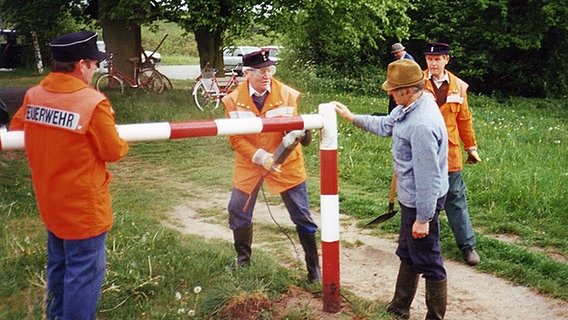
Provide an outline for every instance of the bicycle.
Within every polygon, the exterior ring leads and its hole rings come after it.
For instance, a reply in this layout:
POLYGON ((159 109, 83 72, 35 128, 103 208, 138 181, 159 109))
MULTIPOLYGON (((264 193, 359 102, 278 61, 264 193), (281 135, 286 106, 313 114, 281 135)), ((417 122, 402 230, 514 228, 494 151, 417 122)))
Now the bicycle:
POLYGON ((150 92, 161 93, 164 88, 164 84, 162 76, 153 67, 141 68, 139 57, 133 57, 128 60, 134 64, 134 77, 132 78, 119 70, 113 65, 113 55, 111 53, 106 65, 108 72, 99 76, 96 81, 95 85, 96 89, 102 92, 119 91, 122 95, 124 92, 125 83, 132 88, 141 88, 146 92, 150 92))
POLYGON ((231 71, 231 76, 225 86, 220 86, 216 74, 217 73, 216 69, 208 68, 203 69, 201 75, 196 79, 198 80, 193 89, 192 93, 196 104, 199 109, 203 111, 206 110, 213 110, 217 109, 222 98, 228 94, 238 86, 239 82, 235 70, 238 66, 236 66, 231 71))
POLYGON ((145 72, 149 72, 148 68, 154 70, 162 79, 162 81, 164 85, 164 90, 172 90, 173 86, 170 79, 164 74, 157 69, 156 70, 156 66, 157 60, 151 55, 147 56, 145 52, 143 52, 144 57, 145 57, 144 61, 140 66, 141 69, 145 72))
POLYGON ((156 68, 156 63, 160 62, 161 58, 154 57, 154 55, 168 36, 168 34, 165 35, 155 49, 148 55, 146 51, 142 50, 142 54, 144 58, 144 62, 141 64, 140 68, 144 70, 147 69, 152 69, 156 71, 161 77, 164 83, 164 90, 172 90, 173 86, 170 79, 164 74, 157 69, 156 68))

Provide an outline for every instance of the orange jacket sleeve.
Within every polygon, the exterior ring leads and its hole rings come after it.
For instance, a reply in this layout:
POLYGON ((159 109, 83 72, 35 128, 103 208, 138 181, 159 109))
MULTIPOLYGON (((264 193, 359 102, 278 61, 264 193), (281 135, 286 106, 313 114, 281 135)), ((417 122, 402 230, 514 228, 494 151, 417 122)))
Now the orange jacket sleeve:
POLYGON ((120 138, 116 129, 114 114, 108 100, 103 100, 98 104, 93 113, 91 123, 87 132, 90 137, 101 160, 108 162, 115 162, 121 159, 128 152, 129 148, 127 142, 120 138))

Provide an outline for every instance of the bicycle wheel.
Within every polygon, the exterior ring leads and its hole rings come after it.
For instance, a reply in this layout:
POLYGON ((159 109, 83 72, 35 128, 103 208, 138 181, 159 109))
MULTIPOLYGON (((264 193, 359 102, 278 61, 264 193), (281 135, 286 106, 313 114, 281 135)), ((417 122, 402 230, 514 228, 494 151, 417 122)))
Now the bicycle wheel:
POLYGON ((164 90, 172 90, 173 88, 173 86, 169 78, 164 74, 158 71, 158 72, 161 76, 163 80, 164 84, 164 90))
POLYGON ((122 80, 116 76, 112 75, 108 74, 103 74, 99 76, 96 82, 95 86, 98 91, 106 93, 111 92, 117 92, 123 95, 124 91, 124 85, 122 80))
POLYGON ((215 110, 219 105, 220 100, 219 95, 219 88, 215 82, 213 82, 209 79, 208 83, 204 83, 203 80, 198 81, 195 86, 193 92, 194 99, 197 106, 201 111, 208 110, 215 110))
POLYGON ((144 91, 152 93, 159 93, 163 92, 164 88, 164 82, 162 77, 159 72, 152 68, 147 68, 141 70, 138 74, 138 84, 144 91))

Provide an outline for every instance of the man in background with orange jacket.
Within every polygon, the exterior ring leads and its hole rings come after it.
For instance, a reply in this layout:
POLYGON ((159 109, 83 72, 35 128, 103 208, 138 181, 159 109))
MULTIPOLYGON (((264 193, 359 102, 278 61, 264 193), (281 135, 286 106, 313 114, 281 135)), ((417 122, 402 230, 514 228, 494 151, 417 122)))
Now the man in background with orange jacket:
POLYGON ((433 94, 443 116, 447 129, 449 142, 448 147, 448 163, 450 187, 445 204, 445 211, 456 242, 467 264, 472 266, 480 263, 480 258, 474 247, 476 240, 469 215, 465 193, 466 187, 462 176, 463 162, 460 140, 463 142, 465 151, 469 154, 466 163, 476 163, 481 161, 477 151, 476 139, 472 123, 472 115, 468 106, 467 92, 468 84, 445 69, 450 59, 450 45, 443 43, 429 42, 424 53, 428 69, 424 71, 426 79, 425 91, 433 94))
POLYGON ((97 36, 95 32, 81 31, 61 36, 50 43, 53 60, 50 73, 36 86, 27 90, 22 106, 15 115, 9 130, 24 130, 25 145, 40 215, 47 229, 47 249, 48 253, 46 313, 47 319, 95 319, 97 306, 104 277, 106 260, 105 245, 107 233, 111 228, 113 220, 109 186, 112 178, 106 167, 106 163, 120 160, 129 150, 128 144, 119 137, 115 124, 114 113, 107 98, 89 85, 98 68, 99 62, 107 58, 106 54, 99 51, 96 44, 97 36))

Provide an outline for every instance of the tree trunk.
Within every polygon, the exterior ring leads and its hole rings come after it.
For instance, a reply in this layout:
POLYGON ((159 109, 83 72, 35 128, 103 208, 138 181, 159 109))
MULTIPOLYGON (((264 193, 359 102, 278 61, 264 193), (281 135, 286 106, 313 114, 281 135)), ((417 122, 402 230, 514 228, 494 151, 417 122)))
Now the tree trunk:
POLYGON ((139 25, 133 26, 128 26, 125 20, 108 20, 104 21, 100 21, 103 31, 103 37, 105 44, 106 52, 113 54, 113 65, 119 70, 134 79, 134 73, 133 62, 128 60, 131 58, 136 57, 140 59, 142 50, 141 49, 141 29, 139 25))
POLYGON ((195 39, 196 40, 198 49, 201 69, 210 68, 214 68, 218 71, 217 76, 224 77, 223 67, 224 67, 222 51, 222 39, 221 35, 223 31, 219 30, 210 31, 208 27, 200 28, 194 31, 195 39))

